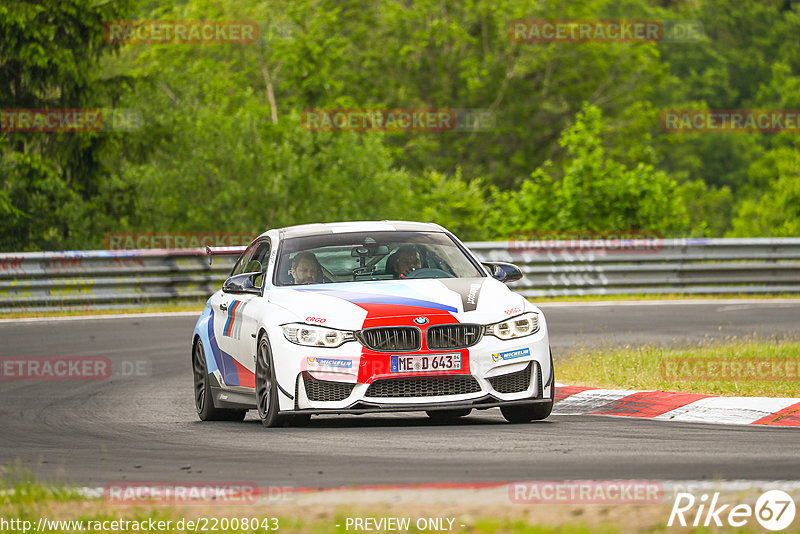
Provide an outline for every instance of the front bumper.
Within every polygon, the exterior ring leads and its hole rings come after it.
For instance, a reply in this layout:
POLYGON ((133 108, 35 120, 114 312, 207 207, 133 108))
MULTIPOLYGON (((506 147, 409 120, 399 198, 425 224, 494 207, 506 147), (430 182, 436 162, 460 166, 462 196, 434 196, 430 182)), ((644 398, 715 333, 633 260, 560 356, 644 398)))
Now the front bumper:
POLYGON ((447 410, 468 408, 473 409, 486 409, 503 406, 540 404, 552 402, 550 398, 527 399, 512 401, 500 401, 490 395, 468 402, 458 401, 446 403, 424 404, 375 404, 370 402, 362 401, 344 409, 330 408, 326 409, 316 408, 298 409, 287 412, 282 411, 281 414, 299 414, 303 413, 312 414, 353 414, 358 415, 363 414, 378 413, 447 410))
POLYGON ((551 403, 553 383, 552 363, 546 326, 535 334, 518 340, 503 341, 486 336, 475 346, 462 350, 462 372, 448 373, 388 373, 383 369, 364 377, 364 365, 367 360, 372 365, 376 358, 391 358, 391 353, 369 354, 356 343, 346 344, 339 348, 316 352, 273 336, 273 355, 280 355, 280 361, 275 361, 282 389, 280 408, 282 413, 353 414, 468 408, 481 409, 514 404, 551 403), (314 358, 354 362, 347 368, 311 369, 306 363, 314 358), (498 354, 513 354, 511 359, 498 358, 498 354))

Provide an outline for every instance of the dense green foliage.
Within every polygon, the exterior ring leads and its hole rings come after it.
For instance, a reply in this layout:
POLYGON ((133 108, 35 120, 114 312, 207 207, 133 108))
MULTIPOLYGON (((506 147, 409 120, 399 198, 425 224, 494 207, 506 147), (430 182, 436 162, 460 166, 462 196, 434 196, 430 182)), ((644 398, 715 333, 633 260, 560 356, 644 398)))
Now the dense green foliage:
POLYGON ((18 0, 0 5, 0 108, 124 108, 140 114, 142 127, 120 131, 54 133, 0 132, 0 251, 102 247, 104 233, 131 231, 206 231, 259 232, 269 227, 319 221, 395 218, 440 222, 464 239, 504 239, 516 232, 542 230, 658 231, 668 235, 798 236, 800 220, 800 136, 790 133, 663 133, 658 118, 664 109, 800 109, 800 3, 791 0, 581 1, 576 2, 392 0, 18 0), (642 19, 699 21, 705 32, 701 39, 687 42, 629 43, 516 43, 509 38, 508 22, 519 19, 642 19), (494 113, 494 124, 483 131, 391 133, 310 131, 303 125, 303 110, 314 108, 385 108, 485 109, 494 113), (258 21, 259 41, 251 44, 109 44, 102 35, 105 22, 125 19, 258 21))

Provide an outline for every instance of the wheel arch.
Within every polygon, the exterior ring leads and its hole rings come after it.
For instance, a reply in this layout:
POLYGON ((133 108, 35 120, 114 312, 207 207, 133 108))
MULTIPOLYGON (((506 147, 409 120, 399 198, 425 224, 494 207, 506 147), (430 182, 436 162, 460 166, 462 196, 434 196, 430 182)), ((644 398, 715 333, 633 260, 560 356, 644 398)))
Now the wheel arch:
MULTIPOLYGON (((194 356, 194 352, 196 347, 198 343, 202 343, 202 340, 199 334, 195 332, 192 339, 190 356, 193 362, 194 356)), ((205 346, 204 349, 205 351, 205 346)))

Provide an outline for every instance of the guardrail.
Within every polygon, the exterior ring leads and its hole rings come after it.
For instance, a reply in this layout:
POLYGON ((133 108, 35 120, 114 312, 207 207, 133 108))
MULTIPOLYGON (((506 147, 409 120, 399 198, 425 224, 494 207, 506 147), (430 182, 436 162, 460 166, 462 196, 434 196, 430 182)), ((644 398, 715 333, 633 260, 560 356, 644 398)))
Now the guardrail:
MULTIPOLYGON (((662 239, 650 241, 534 241, 475 242, 466 244, 482 261, 506 261, 519 265, 525 277, 509 286, 526 297, 617 294, 713 293, 800 293, 800 238, 754 238, 750 239, 662 239)), ((203 249, 167 250, 76 251, 29 253, 0 253, 0 312, 81 308, 92 309, 130 307, 148 303, 203 300, 219 288, 232 266, 234 257, 215 257, 211 266, 203 249)))

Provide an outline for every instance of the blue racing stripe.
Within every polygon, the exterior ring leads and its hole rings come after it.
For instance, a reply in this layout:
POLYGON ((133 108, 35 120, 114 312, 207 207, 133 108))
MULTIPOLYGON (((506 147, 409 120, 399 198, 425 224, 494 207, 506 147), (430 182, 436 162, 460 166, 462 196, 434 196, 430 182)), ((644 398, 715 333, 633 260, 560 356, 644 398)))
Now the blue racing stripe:
POLYGON ((426 300, 394 295, 385 295, 362 293, 349 291, 322 289, 321 288, 297 288, 296 291, 302 291, 320 293, 324 295, 342 299, 355 304, 362 303, 395 305, 423 307, 451 312, 458 312, 457 308, 433 301, 426 300))

